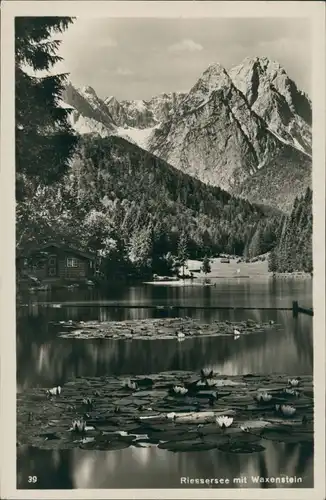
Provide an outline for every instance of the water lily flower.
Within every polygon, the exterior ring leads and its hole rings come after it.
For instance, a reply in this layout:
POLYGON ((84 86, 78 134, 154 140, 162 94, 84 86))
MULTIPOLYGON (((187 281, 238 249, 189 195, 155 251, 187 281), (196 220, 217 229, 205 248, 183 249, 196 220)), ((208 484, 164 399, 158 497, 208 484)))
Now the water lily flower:
POLYGON ((57 387, 52 388, 48 390, 47 389, 47 394, 50 395, 60 395, 61 391, 61 387, 59 386, 57 387))
POLYGON ((295 387, 299 385, 300 382, 299 379, 288 379, 288 385, 292 386, 290 387, 295 387))
POLYGON ((177 331, 177 335, 178 339, 185 338, 185 334, 184 333, 179 331, 178 333, 177 331))
POLYGON ((216 379, 212 379, 208 378, 207 380, 206 378, 206 384, 210 387, 216 386, 217 384, 217 383, 216 379))
POLYGON ((277 411, 281 413, 285 416, 293 416, 297 409, 290 405, 281 405, 277 404, 276 406, 275 404, 276 411, 277 411))
POLYGON ((204 368, 202 369, 201 370, 201 374, 202 378, 212 378, 213 374, 213 370, 212 370, 208 368, 204 368))
POLYGON ((127 380, 125 384, 125 387, 132 390, 137 390, 138 387, 136 382, 129 380, 127 380))
POLYGON ((92 407, 93 406, 93 402, 91 398, 89 397, 83 399, 83 404, 89 407, 92 407))
POLYGON ((235 329, 233 330, 234 336, 240 336, 241 334, 241 332, 237 329, 235 329))
POLYGON ((221 428, 226 428, 231 426, 233 422, 233 418, 232 417, 224 416, 219 416, 217 417, 216 418, 216 422, 219 426, 221 428))
POLYGON ((199 380, 196 384, 196 386, 205 386, 206 384, 206 382, 202 380, 199 380))
POLYGON ((189 390, 184 387, 180 386, 174 386, 173 388, 174 392, 178 394, 185 395, 188 391, 189 390))
POLYGON ((271 395, 266 392, 262 393, 258 393, 256 396, 256 400, 260 402, 268 402, 272 399, 272 395, 271 395))
POLYGON ((86 428, 86 422, 83 420, 81 420, 77 419, 79 420, 74 420, 72 423, 72 430, 76 432, 85 432, 86 428))

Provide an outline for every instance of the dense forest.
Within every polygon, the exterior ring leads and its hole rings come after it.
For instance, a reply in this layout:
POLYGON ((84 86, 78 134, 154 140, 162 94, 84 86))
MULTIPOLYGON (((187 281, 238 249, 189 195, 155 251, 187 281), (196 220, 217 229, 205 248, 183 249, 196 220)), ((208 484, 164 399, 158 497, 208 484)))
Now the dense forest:
POLYGON ((210 187, 172 167, 163 161, 119 137, 102 138, 87 136, 80 139, 79 148, 72 161, 69 170, 62 180, 51 185, 41 185, 17 206, 17 242, 20 248, 32 243, 38 244, 52 240, 65 242, 97 253, 106 273, 125 273, 128 266, 130 272, 169 272, 178 259, 182 261, 187 257, 198 258, 223 252, 239 255, 253 256, 270 250, 276 242, 279 219, 265 214, 264 210, 245 201, 234 197, 217 187, 210 187))
POLYGON ((308 188, 304 196, 300 198, 296 198, 291 214, 283 222, 279 237, 279 241, 269 256, 269 270, 273 272, 285 272, 304 271, 309 273, 313 272, 312 239, 313 213, 312 208, 312 190, 308 188))

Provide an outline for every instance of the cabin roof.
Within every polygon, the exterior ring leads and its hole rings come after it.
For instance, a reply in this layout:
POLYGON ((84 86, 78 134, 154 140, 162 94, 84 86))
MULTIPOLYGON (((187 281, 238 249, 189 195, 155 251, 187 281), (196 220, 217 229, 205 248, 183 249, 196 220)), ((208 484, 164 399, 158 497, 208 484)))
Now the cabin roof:
POLYGON ((16 258, 26 258, 30 256, 35 253, 42 251, 46 251, 47 248, 54 247, 58 249, 58 250, 62 250, 84 258, 90 260, 95 260, 95 253, 88 252, 86 251, 82 251, 76 248, 66 244, 62 244, 57 242, 49 242, 42 245, 32 245, 27 248, 18 250, 16 252, 16 258))

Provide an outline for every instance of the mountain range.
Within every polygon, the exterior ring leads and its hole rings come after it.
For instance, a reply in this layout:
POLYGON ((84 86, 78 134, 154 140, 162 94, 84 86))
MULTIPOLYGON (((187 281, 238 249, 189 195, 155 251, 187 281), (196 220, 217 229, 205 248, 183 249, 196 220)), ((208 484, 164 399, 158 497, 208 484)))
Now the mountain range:
POLYGON ((296 197, 302 195, 311 183, 311 134, 312 108, 310 98, 300 90, 279 64, 266 58, 246 58, 242 63, 228 71, 219 64, 213 64, 208 67, 189 91, 184 93, 165 93, 147 100, 118 100, 112 96, 102 100, 91 87, 76 88, 69 82, 62 98, 62 106, 72 108, 71 123, 79 134, 91 134, 102 137, 119 136, 169 163, 173 167, 210 185, 219 187, 233 194, 247 199, 251 202, 269 205, 289 212, 296 197))

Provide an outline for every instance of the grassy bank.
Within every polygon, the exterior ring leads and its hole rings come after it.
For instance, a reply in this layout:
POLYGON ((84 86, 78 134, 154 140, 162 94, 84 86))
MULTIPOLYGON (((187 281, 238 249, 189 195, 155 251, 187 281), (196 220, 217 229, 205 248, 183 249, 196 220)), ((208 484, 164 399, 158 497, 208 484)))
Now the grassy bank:
POLYGON ((302 272, 284 273, 273 273, 268 270, 268 256, 264 255, 262 260, 256 260, 248 262, 241 258, 228 257, 224 258, 214 258, 210 259, 211 272, 206 275, 201 271, 202 262, 197 260, 188 260, 187 267, 189 271, 194 273, 195 278, 203 279, 226 278, 253 278, 270 277, 282 279, 282 278, 311 279, 311 274, 302 272), (223 260, 227 260, 230 262, 223 262, 223 260))

